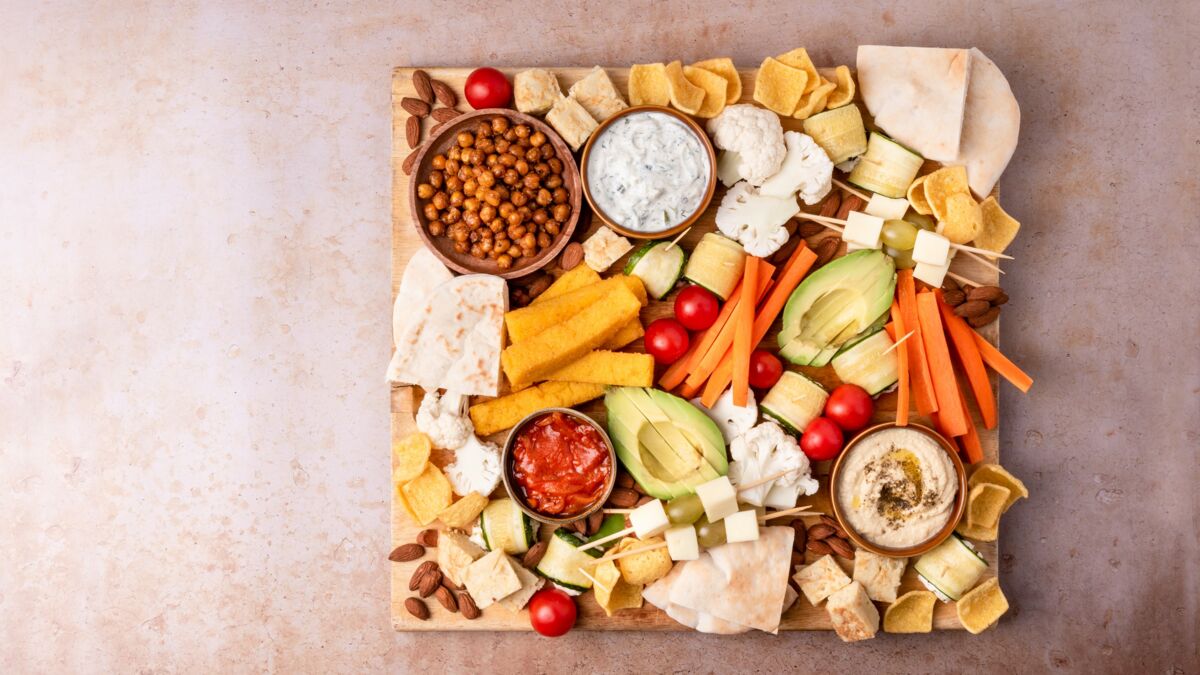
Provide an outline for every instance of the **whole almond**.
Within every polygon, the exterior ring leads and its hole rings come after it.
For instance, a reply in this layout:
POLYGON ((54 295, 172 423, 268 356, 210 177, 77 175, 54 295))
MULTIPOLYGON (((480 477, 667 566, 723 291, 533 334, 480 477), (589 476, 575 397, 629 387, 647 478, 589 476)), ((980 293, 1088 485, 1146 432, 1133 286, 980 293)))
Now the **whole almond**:
POLYGON ((633 488, 634 491, 640 495, 645 496, 648 494, 642 486, 635 481, 633 488))
POLYGON ((808 534, 806 526, 800 519, 795 519, 791 525, 795 532, 793 544, 793 549, 798 552, 803 552, 806 548, 808 534))
POLYGON ((635 507, 639 507, 656 500, 655 498, 648 495, 644 495, 636 502, 635 507))
POLYGON ((943 279, 943 288, 953 290, 961 290, 962 288, 959 282, 948 276, 943 279))
POLYGON ((464 590, 464 587, 456 583, 451 580, 443 573, 442 586, 450 590, 451 591, 456 592, 464 590))
POLYGON ((637 502, 639 497, 638 493, 631 489, 621 488, 615 488, 612 492, 608 501, 609 503, 618 508, 632 508, 637 502))
POLYGON ((954 314, 960 317, 968 319, 979 316, 986 312, 990 309, 990 304, 982 300, 968 300, 954 308, 954 314))
POLYGON ((431 115, 434 120, 442 123, 450 121, 462 114, 461 112, 455 109, 447 107, 448 108, 439 108, 432 111, 431 115))
POLYGON ((434 101, 434 95, 430 77, 424 70, 416 69, 412 75, 412 81, 414 89, 421 100, 427 104, 432 105, 434 101))
POLYGON ((970 290, 966 296, 968 301, 976 301, 976 300, 998 305, 1007 302, 1007 296, 1002 289, 996 286, 982 286, 970 290), (1003 302, 999 301, 1003 298, 1003 302))
POLYGON ((531 299, 539 296, 548 289, 552 282, 549 275, 544 274, 537 276, 527 288, 527 292, 531 299))
POLYGON ((956 289, 952 289, 950 290, 945 290, 943 294, 943 298, 946 304, 952 307, 956 307, 966 301, 966 295, 962 290, 956 289))
POLYGON ((432 80, 431 83, 433 91, 437 101, 448 108, 452 108, 456 106, 457 102, 457 97, 452 88, 443 82, 436 80, 432 80))
POLYGON ((416 618, 423 621, 428 619, 430 615, 429 610, 424 601, 415 597, 410 597, 405 600, 405 607, 410 614, 416 618))
POLYGON ((854 550, 851 546, 848 541, 839 537, 830 537, 824 541, 838 556, 848 559, 854 559, 855 555, 854 550))
POLYGON ((454 613, 458 611, 458 604, 452 592, 444 586, 440 586, 435 592, 435 596, 439 603, 449 612, 454 613))
POLYGON ((457 598, 459 610, 464 618, 468 620, 473 620, 479 617, 481 613, 472 597, 467 592, 460 592, 457 598))
POLYGON ((564 271, 568 271, 575 268, 583 261, 584 253, 582 245, 577 242, 570 242, 564 248, 560 257, 559 264, 564 271))
POLYGON ((411 115, 406 121, 405 131, 407 144, 411 148, 416 148, 420 141, 420 118, 411 115))
POLYGON ((604 519, 604 514, 599 509, 587 518, 588 527, 587 528, 587 533, 591 535, 595 534, 599 529, 604 519))
POLYGON ((830 236, 817 243, 813 249, 817 257, 813 264, 814 268, 822 266, 831 261, 838 251, 840 242, 839 238, 830 236))
POLYGON ((416 568, 410 580, 408 587, 410 591, 416 591, 425 575, 429 572, 437 569, 437 562, 429 560, 424 562, 416 568))
POLYGON ((586 536, 587 534, 587 519, 578 519, 568 524, 567 527, 573 530, 577 533, 586 536))
POLYGON ((806 239, 821 233, 825 231, 826 228, 821 224, 813 221, 804 221, 799 224, 798 232, 799 236, 806 239))
POLYGON ((529 548, 522 558, 522 565, 528 569, 532 569, 536 567, 544 555, 548 546, 548 542, 542 541, 529 548))
POLYGON ((848 538, 846 533, 842 526, 838 523, 836 519, 827 515, 821 515, 819 518, 820 522, 834 528, 837 535, 838 536, 844 539, 848 538))
POLYGON ((431 110, 430 105, 419 98, 405 97, 401 101, 401 107, 412 116, 423 117, 429 115, 431 110))
POLYGON ((805 565, 805 557, 803 552, 799 551, 793 551, 790 556, 792 568, 805 565))
POLYGON ((419 154, 419 150, 414 150, 406 157, 402 164, 402 169, 405 175, 411 175, 417 158, 419 154))
POLYGON ((836 528, 823 523, 818 523, 809 528, 808 529, 808 536, 810 540, 823 540, 837 535, 836 528))
POLYGON ((854 195, 847 195, 842 200, 836 217, 841 220, 846 220, 850 211, 855 210, 861 210, 866 202, 860 198, 854 195))
POLYGON ((425 553, 425 549, 421 544, 415 543, 411 543, 402 545, 393 550, 389 556, 389 560, 396 562, 407 562, 421 558, 425 553))
POLYGON ((830 554, 833 552, 831 547, 824 540, 815 540, 810 538, 806 544, 806 550, 818 556, 830 554))
POLYGON ((635 484, 635 482, 632 476, 626 472, 622 471, 617 473, 616 482, 616 486, 621 488, 632 489, 635 484))
POLYGON ((790 236, 787 242, 772 254, 768 259, 773 265, 782 265, 789 259, 795 250, 804 240, 798 236, 790 236))
POLYGON ((977 316, 968 318, 966 322, 973 327, 978 328, 988 325, 997 319, 1000 313, 1000 307, 996 306, 989 309, 985 312, 977 316))
POLYGON ((421 531, 416 538, 417 543, 425 547, 436 547, 438 540, 438 530, 430 528, 421 531))
POLYGON ((425 573, 419 582, 417 590, 422 598, 426 598, 433 594, 441 585, 442 575, 440 570, 434 569, 425 573))
POLYGON ((834 217, 840 209, 842 199, 840 193, 832 191, 821 205, 819 215, 830 217, 834 217))

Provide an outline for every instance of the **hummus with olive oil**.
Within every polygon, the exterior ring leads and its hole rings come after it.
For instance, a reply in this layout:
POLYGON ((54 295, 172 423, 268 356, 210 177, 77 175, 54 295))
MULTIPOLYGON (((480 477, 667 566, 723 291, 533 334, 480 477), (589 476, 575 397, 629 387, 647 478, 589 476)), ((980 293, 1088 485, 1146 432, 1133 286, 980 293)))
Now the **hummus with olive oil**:
POLYGON ((920 544, 935 536, 946 524, 952 513, 959 488, 957 473, 947 453, 935 439, 917 430, 908 428, 893 428, 878 431, 859 441, 842 461, 836 492, 839 507, 849 526, 875 545, 887 548, 905 548, 920 544))

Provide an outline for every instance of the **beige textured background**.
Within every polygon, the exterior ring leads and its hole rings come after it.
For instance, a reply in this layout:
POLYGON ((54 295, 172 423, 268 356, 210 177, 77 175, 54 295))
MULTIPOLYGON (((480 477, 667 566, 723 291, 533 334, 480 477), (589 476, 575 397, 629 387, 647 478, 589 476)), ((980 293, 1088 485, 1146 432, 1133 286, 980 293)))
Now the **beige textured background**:
POLYGON ((0 3, 0 630, 3 672, 263 671, 320 672, 491 670, 511 672, 780 670, 1198 672, 1200 372, 1198 165, 1200 161, 1199 2, 896 2, 852 10, 844 2, 672 3, 607 2, 534 11, 529 3, 117 2, 5 2, 0 3), (1006 207, 1025 223, 1008 279, 1003 343, 1038 380, 1029 398, 1004 389, 1004 458, 1034 493, 1005 520, 1001 566, 1013 609, 998 628, 976 638, 962 633, 892 638, 847 647, 828 634, 719 638, 693 635, 575 634, 553 642, 528 635, 396 635, 387 618, 388 401, 382 375, 389 353, 389 76, 392 65, 591 64, 731 55, 744 65, 803 43, 821 64, 852 61, 856 43, 979 46, 1007 72, 1024 111, 1021 145, 1003 182, 1006 207))

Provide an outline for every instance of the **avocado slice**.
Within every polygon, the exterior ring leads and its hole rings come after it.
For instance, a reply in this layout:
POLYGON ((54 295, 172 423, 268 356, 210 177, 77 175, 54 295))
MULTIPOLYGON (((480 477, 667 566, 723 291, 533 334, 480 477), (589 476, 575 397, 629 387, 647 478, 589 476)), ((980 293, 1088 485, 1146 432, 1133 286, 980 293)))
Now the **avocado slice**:
POLYGON ((611 387, 605 396, 609 433, 621 462, 648 494, 661 499, 669 499, 694 492, 695 486, 724 474, 728 469, 723 439, 718 428, 706 415, 684 400, 661 391, 631 387, 611 387))
POLYGON ((881 250, 861 250, 832 261, 804 280, 791 295, 784 309, 781 336, 786 336, 783 354, 796 363, 805 362, 810 365, 824 365, 847 340, 863 331, 890 309, 895 290, 895 270, 893 260, 881 250))

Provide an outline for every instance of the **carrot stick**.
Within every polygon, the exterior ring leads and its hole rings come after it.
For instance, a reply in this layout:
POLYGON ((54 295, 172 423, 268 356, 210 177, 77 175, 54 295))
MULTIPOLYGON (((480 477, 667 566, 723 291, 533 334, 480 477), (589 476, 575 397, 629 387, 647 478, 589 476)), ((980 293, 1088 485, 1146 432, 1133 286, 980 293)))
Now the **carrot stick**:
POLYGON ((974 332, 961 317, 954 314, 953 309, 943 302, 940 289, 934 292, 938 302, 938 306, 946 331, 950 336, 979 409, 986 429, 996 428, 997 420, 997 412, 996 403, 983 360, 972 336, 974 332))
POLYGON ((913 337, 906 341, 904 345, 908 352, 912 397, 919 413, 927 417, 938 410, 938 405, 933 387, 917 312, 915 285, 911 270, 900 270, 897 274, 897 297, 901 316, 906 329, 914 332, 913 337))
MULTIPOLYGON (((713 371, 733 343, 736 320, 730 320, 723 326, 705 354, 688 375, 686 382, 688 386, 698 391, 708 377, 713 371)), ((774 271, 774 267, 764 261, 760 261, 758 265, 758 273, 759 297, 766 292, 766 288, 770 285, 770 276, 774 271)), ((737 302, 740 306, 740 296, 735 296, 731 294, 729 302, 737 302)))
POLYGON ((964 418, 962 404, 959 398, 957 384, 937 306, 936 296, 929 292, 922 292, 916 297, 919 322, 932 383, 938 407, 939 419, 950 435, 955 437, 967 434, 967 424, 964 418))
POLYGON ((740 296, 741 283, 740 280, 731 293, 729 300, 725 302, 715 322, 707 329, 702 332, 697 340, 693 340, 692 345, 684 356, 669 367, 659 380, 660 387, 665 390, 672 390, 679 386, 707 352, 726 323, 736 310, 740 296))
MULTIPOLYGON (((898 390, 896 414, 896 426, 907 426, 909 413, 910 393, 908 351, 903 344, 895 350, 897 358, 899 386, 898 390)), ((889 333, 895 341, 908 332, 897 302, 893 301, 891 308, 892 329, 889 333)))
POLYGON ((980 438, 976 427, 967 407, 965 396, 963 395, 961 384, 955 384, 958 388, 962 411, 966 421, 967 430, 965 434, 958 438, 960 444, 967 457, 968 462, 972 464, 979 462, 983 460, 983 450, 980 438))
POLYGON ((733 405, 743 407, 748 404, 750 355, 753 348, 751 341, 753 331, 755 303, 754 293, 757 283, 759 258, 750 255, 746 261, 742 286, 742 295, 737 312, 733 351, 733 405))
POLYGON ((1023 392, 1027 392, 1033 384, 1033 379, 1024 372, 977 332, 974 332, 974 339, 983 361, 1000 375, 1023 392))
MULTIPOLYGON (((785 305, 788 297, 811 268, 817 257, 813 251, 805 247, 799 247, 785 266, 783 274, 763 303, 755 320, 752 345, 757 346, 767 334, 771 326, 785 305)), ((702 404, 710 408, 731 380, 733 371, 732 356, 727 353, 710 375, 702 397, 702 404)))

